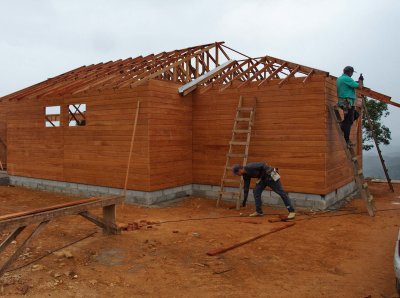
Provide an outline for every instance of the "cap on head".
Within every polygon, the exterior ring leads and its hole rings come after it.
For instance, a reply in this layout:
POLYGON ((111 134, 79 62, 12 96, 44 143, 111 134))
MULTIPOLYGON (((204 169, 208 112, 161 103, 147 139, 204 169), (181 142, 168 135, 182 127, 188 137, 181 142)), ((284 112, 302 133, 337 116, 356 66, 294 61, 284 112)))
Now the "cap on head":
POLYGON ((353 67, 351 66, 346 66, 343 70, 344 73, 347 74, 355 72, 353 67))
POLYGON ((242 167, 242 166, 238 164, 234 164, 232 167, 232 173, 235 175, 237 175, 239 171, 242 167))

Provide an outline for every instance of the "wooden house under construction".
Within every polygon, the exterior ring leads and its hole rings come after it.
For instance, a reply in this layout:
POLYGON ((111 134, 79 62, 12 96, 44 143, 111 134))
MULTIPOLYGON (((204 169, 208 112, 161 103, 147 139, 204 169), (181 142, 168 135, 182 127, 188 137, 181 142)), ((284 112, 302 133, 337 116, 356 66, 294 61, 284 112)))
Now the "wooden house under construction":
MULTIPOLYGON (((238 100, 242 97, 244 106, 257 102, 247 162, 264 161, 279 168, 284 187, 297 206, 324 208, 354 192, 353 174, 326 106, 337 102, 335 78, 326 72, 269 56, 251 58, 228 47, 221 42, 81 67, 0 98, 0 160, 7 169, 12 184, 53 191, 81 194, 118 193, 124 188, 129 153, 132 152, 127 189, 128 201, 149 204, 191 194, 200 196, 217 197, 231 139, 238 100), (140 104, 132 151, 130 147, 139 100, 140 104)), ((358 151, 361 156, 361 124, 353 125, 353 142, 358 144, 358 151)), ((265 191, 266 203, 278 203, 277 197, 265 191)), ((390 103, 390 97, 379 94, 375 98, 390 103)), ((378 94, 370 90, 368 95, 378 94)), ((237 163, 244 161, 238 157, 237 163)))

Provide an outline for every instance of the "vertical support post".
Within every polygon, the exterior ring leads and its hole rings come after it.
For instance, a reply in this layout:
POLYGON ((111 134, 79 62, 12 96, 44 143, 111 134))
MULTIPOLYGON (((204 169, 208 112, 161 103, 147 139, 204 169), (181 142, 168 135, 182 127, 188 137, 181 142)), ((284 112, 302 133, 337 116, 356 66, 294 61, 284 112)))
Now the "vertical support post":
POLYGON ((198 78, 199 76, 199 56, 196 56, 196 67, 195 74, 195 78, 198 78))
POLYGON ((219 46, 216 42, 215 53, 216 67, 219 66, 219 46))
POLYGON ((177 82, 178 77, 177 72, 177 67, 173 67, 173 81, 176 82, 177 82))
MULTIPOLYGON (((114 204, 115 205, 111 205, 103 207, 103 219, 107 224, 116 225, 116 205, 114 204)), ((112 234, 116 234, 115 231, 112 230, 106 227, 104 228, 103 229, 103 234, 107 234, 108 235, 112 234)))

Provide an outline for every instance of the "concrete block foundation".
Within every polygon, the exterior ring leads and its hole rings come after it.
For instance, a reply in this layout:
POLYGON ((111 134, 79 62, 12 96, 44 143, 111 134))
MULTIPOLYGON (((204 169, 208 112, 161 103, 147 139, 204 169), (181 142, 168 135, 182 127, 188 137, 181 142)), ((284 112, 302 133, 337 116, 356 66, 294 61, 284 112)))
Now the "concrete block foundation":
MULTIPOLYGON (((25 177, 17 176, 10 176, 9 179, 11 185, 19 186, 46 191, 85 196, 118 195, 122 193, 122 189, 108 187, 58 181, 25 177)), ((194 196, 212 198, 217 199, 219 191, 219 186, 196 184, 191 184, 172 188, 149 192, 142 191, 128 190, 126 203, 133 204, 152 205, 187 196, 194 196)), ((353 195, 357 192, 356 183, 352 182, 326 195, 322 195, 299 193, 290 192, 288 194, 293 203, 294 207, 298 207, 316 210, 323 210, 336 205, 341 201, 353 195)), ((263 203, 267 205, 278 206, 284 206, 280 197, 275 193, 266 189, 262 196, 263 203)), ((252 190, 250 190, 248 200, 250 202, 254 202, 252 190)), ((225 191, 238 191, 238 188, 226 187, 225 191)), ((236 199, 232 196, 225 196, 224 200, 232 201, 236 199)))

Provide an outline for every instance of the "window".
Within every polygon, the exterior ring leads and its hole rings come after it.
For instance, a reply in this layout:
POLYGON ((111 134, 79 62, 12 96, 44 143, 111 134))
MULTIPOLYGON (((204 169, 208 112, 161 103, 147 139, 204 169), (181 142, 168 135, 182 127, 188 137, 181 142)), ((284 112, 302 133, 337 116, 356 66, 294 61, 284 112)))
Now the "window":
POLYGON ((68 106, 69 112, 69 118, 68 125, 71 126, 85 126, 86 124, 86 104, 72 104, 68 106))
POLYGON ((61 109, 60 106, 48 106, 46 107, 45 108, 45 127, 59 127, 61 122, 60 121, 60 113, 61 109))

